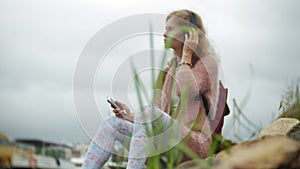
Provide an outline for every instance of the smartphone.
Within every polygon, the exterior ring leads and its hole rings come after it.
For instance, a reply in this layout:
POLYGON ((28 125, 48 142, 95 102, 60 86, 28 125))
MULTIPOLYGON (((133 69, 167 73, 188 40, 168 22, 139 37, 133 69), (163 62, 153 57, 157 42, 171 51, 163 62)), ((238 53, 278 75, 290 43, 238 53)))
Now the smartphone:
MULTIPOLYGON (((117 105, 113 99, 111 97, 107 96, 106 98, 108 103, 112 104, 111 105, 111 107, 115 108, 119 108, 119 109, 123 110, 123 108, 117 105)), ((127 115, 126 110, 125 112, 125 108, 123 112, 125 116, 127 115)))

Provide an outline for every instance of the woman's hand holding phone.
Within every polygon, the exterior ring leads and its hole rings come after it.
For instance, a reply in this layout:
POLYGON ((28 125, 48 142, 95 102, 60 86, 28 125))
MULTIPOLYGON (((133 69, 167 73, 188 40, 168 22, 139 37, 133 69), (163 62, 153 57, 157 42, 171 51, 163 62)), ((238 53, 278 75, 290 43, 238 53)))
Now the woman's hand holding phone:
POLYGON ((123 103, 116 100, 115 102, 113 99, 109 98, 106 100, 110 103, 112 108, 113 108, 113 112, 115 113, 116 117, 118 117, 129 121, 132 122, 134 121, 134 116, 130 111, 130 110, 127 105, 126 105, 123 103))

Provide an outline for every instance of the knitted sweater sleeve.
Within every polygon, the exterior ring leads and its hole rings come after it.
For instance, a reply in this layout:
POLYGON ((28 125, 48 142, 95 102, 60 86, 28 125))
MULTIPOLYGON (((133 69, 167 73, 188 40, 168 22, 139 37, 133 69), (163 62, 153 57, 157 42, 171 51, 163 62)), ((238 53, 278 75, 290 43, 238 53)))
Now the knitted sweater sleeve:
POLYGON ((180 90, 177 94, 180 95, 185 91, 183 90, 189 90, 189 94, 188 92, 189 97, 193 97, 200 93, 204 93, 205 91, 209 89, 210 83, 209 79, 208 74, 205 67, 204 66, 201 62, 202 61, 198 61, 194 66, 193 68, 189 69, 179 69, 176 74, 176 82, 180 90))
POLYGON ((214 65, 214 61, 207 56, 204 60, 200 60, 190 69, 179 69, 177 72, 175 77, 177 86, 178 86, 177 90, 177 94, 180 98, 181 102, 180 109, 180 116, 183 123, 189 125, 194 122, 198 115, 199 110, 201 110, 201 106, 203 106, 202 102, 199 98, 199 94, 202 94, 211 89, 211 79, 210 69, 215 69, 214 65))

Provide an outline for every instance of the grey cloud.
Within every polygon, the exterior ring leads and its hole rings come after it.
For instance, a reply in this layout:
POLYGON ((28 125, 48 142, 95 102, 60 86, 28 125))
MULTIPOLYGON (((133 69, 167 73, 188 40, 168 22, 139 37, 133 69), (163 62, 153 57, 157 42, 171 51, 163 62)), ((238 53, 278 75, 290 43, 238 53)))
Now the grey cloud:
MULTIPOLYGON (((74 140, 86 137, 77 120, 73 105, 72 88, 73 73, 78 58, 84 46, 95 33, 106 25, 117 19, 136 13, 142 13, 146 11, 166 13, 183 7, 183 2, 175 1, 171 5, 168 1, 146 3, 140 2, 126 6, 122 10, 121 7, 108 8, 108 4, 114 2, 87 2, 81 1, 77 2, 65 1, 60 2, 50 1, 4 1, 0 5, 0 18, 1 22, 0 31, 0 74, 1 78, 0 89, 0 102, 1 119, 0 128, 12 138, 30 135, 54 139, 64 138, 74 140), (15 123, 13 128, 10 123, 15 123)), ((300 76, 298 62, 300 30, 300 23, 298 22, 300 1, 294 0, 286 1, 282 0, 276 1, 236 1, 216 2, 207 0, 202 2, 191 2, 190 7, 201 14, 209 34, 220 54, 225 74, 225 79, 230 91, 229 103, 234 97, 240 103, 247 94, 247 90, 252 89, 249 100, 243 110, 252 119, 257 123, 267 124, 271 120, 272 111, 276 111, 278 103, 287 78, 293 79, 300 76), (254 72, 251 72, 250 64, 252 64, 254 72), (264 106, 256 106, 262 102, 264 106)), ((100 109, 109 115, 109 108, 104 99, 105 95, 109 94, 110 84, 103 82, 110 78, 110 72, 109 68, 101 69, 96 79, 96 94, 100 109)), ((116 73, 124 76, 116 77, 114 84, 114 95, 120 94, 121 100, 126 99, 123 84, 117 82, 129 80, 127 74, 132 71, 121 65, 116 73)), ((92 133, 101 122, 97 113, 93 119, 93 114, 86 113, 83 117, 86 123, 92 123, 86 126, 92 133)), ((135 52, 138 47, 149 45, 137 40, 136 46, 124 46, 111 56, 114 56, 135 52)), ((147 62, 143 59, 140 66, 147 62)), ((102 38, 110 38, 109 34, 102 38)))

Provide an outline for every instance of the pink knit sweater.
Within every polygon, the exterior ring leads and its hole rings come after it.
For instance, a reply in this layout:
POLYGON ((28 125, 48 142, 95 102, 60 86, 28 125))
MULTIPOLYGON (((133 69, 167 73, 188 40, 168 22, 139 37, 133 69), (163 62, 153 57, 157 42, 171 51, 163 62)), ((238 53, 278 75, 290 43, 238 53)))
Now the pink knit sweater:
POLYGON ((211 140, 211 134, 209 122, 209 119, 214 119, 217 105, 218 91, 218 61, 215 56, 209 55, 207 56, 201 57, 191 69, 183 70, 176 66, 178 61, 173 60, 165 69, 165 73, 163 83, 156 106, 165 112, 169 114, 171 113, 171 104, 172 86, 174 82, 176 85, 176 94, 180 99, 179 103, 172 116, 182 123, 186 126, 185 132, 190 132, 186 143, 188 147, 201 157, 204 158, 208 156, 211 140), (210 109, 209 118, 206 115, 202 100, 198 98, 199 94, 203 94, 208 102, 210 109))

